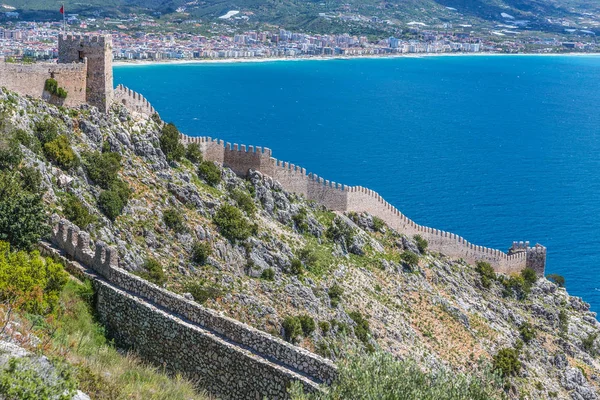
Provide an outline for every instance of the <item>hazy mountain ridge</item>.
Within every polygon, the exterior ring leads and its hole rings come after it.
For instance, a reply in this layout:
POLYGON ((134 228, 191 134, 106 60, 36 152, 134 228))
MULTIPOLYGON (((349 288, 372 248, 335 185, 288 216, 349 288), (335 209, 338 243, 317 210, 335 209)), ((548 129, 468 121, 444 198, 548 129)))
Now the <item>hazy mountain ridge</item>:
MULTIPOLYGON (((176 0, 159 1, 121 0, 110 0, 106 2, 92 0, 84 3, 66 4, 67 12, 87 15, 125 17, 131 12, 139 12, 157 15, 171 15, 181 19, 191 19, 198 18, 203 21, 216 21, 230 10, 239 10, 247 22, 276 24, 286 28, 310 31, 343 30, 345 25, 348 30, 358 23, 366 33, 370 30, 383 31, 389 28, 386 24, 363 26, 373 17, 402 24, 417 22, 432 25, 447 23, 468 24, 491 27, 495 24, 522 22, 528 29, 546 31, 564 32, 564 27, 582 24, 582 28, 598 30, 598 26, 585 23, 590 15, 599 13, 600 5, 580 0, 525 1, 521 0, 444 0, 406 1, 393 0, 384 2, 351 0, 347 2, 337 1, 320 2, 291 0, 274 1, 241 0, 235 1, 213 0, 198 1, 176 0), (347 17, 367 18, 361 22, 347 17), (568 23, 564 26, 562 19, 568 19, 568 23)), ((31 1, 17 0, 6 0, 3 4, 14 7, 28 18, 57 19, 60 2, 40 0, 31 1)))

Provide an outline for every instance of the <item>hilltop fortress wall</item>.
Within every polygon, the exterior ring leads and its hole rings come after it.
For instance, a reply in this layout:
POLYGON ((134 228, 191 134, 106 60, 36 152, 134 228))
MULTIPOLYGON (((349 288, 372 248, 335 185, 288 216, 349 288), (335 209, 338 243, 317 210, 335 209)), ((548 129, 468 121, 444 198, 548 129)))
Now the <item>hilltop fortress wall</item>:
POLYGON ((58 44, 58 64, 80 63, 87 59, 85 93, 86 91, 86 102, 91 105, 98 107, 101 111, 106 112, 113 102, 113 81, 112 58, 112 37, 109 35, 70 35, 59 35, 58 44))
POLYGON ((24 96, 43 99, 53 104, 69 107, 78 107, 87 104, 98 107, 102 112, 106 112, 116 101, 132 112, 140 113, 148 117, 157 112, 142 95, 122 85, 113 88, 112 49, 112 39, 110 35, 85 35, 61 34, 58 38, 58 49, 59 55, 57 63, 45 62, 28 64, 24 63, 18 63, 0 62, 0 86, 24 96), (46 80, 51 78, 55 79, 60 87, 67 91, 67 97, 63 99, 53 96, 44 90, 46 80))
POLYGON ((237 175, 246 176, 250 169, 256 170, 275 179, 288 191, 295 193, 335 211, 344 212, 366 212, 381 219, 390 227, 407 236, 420 235, 429 242, 429 251, 438 252, 452 258, 461 259, 473 264, 480 260, 489 262, 497 272, 508 274, 518 272, 527 267, 533 268, 539 275, 543 275, 545 270, 546 248, 541 245, 529 246, 529 242, 514 242, 508 253, 498 250, 475 245, 455 234, 419 225, 408 218, 374 191, 360 186, 351 187, 330 181, 309 173, 305 169, 290 163, 280 161, 272 157, 272 150, 265 148, 226 143, 221 140, 214 140, 209 137, 190 137, 182 134, 181 138, 184 143, 198 143, 206 160, 217 162, 232 169, 237 175))
POLYGON ((0 62, 0 85, 19 94, 36 98, 42 98, 52 103, 62 105, 69 107, 77 107, 86 103, 86 88, 87 78, 86 74, 87 66, 87 60, 83 60, 83 62, 66 64, 44 63, 23 64, 4 62, 0 62), (55 79, 60 87, 64 88, 68 93, 67 98, 63 100, 51 95, 44 90, 46 80, 51 78, 55 79))
POLYGON ((144 96, 126 87, 121 84, 119 84, 114 91, 114 102, 122 104, 130 111, 140 113, 149 116, 153 115, 156 111, 144 96))
POLYGON ((205 307, 129 273, 119 267, 119 259, 117 250, 101 242, 92 243, 89 235, 67 220, 54 216, 52 222, 51 245, 44 243, 40 245, 43 253, 60 258, 70 272, 93 280, 96 293, 96 310, 101 321, 119 345, 133 349, 144 358, 171 371, 184 373, 189 377, 200 382, 210 393, 221 398, 287 398, 287 388, 292 381, 300 381, 308 392, 316 391, 319 383, 331 383, 337 373, 335 365, 330 361, 205 307))

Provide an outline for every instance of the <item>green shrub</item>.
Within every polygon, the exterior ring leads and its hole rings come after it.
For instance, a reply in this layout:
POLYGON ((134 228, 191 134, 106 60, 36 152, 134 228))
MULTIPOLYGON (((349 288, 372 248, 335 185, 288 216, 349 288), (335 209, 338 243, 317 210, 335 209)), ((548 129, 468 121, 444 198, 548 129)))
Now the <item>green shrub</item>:
POLYGON ((302 275, 303 271, 303 267, 302 262, 298 259, 293 259, 291 262, 290 271, 292 274, 297 275, 302 275))
POLYGON ((185 223, 180 211, 174 208, 170 208, 165 210, 163 214, 163 221, 167 227, 177 233, 184 233, 187 229, 185 223))
POLYGON ((306 314, 297 317, 301 325, 302 331, 304 335, 305 336, 309 336, 315 330, 316 326, 315 322, 313 318, 306 314))
POLYGON ((185 157, 190 161, 193 163, 200 163, 203 161, 203 157, 199 144, 195 143, 191 143, 187 145, 186 150, 185 157))
POLYGON ((326 230, 325 235, 326 237, 334 242, 342 245, 347 248, 351 246, 355 233, 353 228, 347 224, 340 218, 336 217, 333 222, 331 226, 326 230))
POLYGON ((275 274, 274 270, 270 268, 266 268, 268 269, 263 270, 261 274, 261 279, 272 281, 274 280, 275 274))
POLYGON ((151 116, 151 119, 157 124, 161 124, 162 122, 158 113, 154 112, 151 116))
POLYGON ((32 193, 23 188, 23 184, 18 174, 14 172, 4 172, 0 171, 0 240, 8 241, 12 246, 18 249, 31 249, 49 230, 46 220, 47 219, 43 201, 40 193, 32 193))
POLYGON ((221 171, 219 167, 215 163, 208 161, 202 161, 198 168, 198 175, 203 179, 210 185, 214 187, 218 185, 221 181, 221 171))
POLYGON ((411 251, 405 250, 400 256, 400 258, 403 264, 408 267, 412 269, 418 266, 419 260, 419 256, 411 251))
POLYGON ((89 152, 84 154, 84 165, 86 169, 88 177, 95 183, 104 189, 110 189, 112 184, 119 179, 118 172, 121 167, 121 157, 118 153, 112 152, 89 152))
POLYGON ((518 358, 519 358, 519 350, 512 348, 504 348, 499 350, 497 354, 493 356, 493 369, 505 377, 514 376, 520 372, 521 367, 521 363, 518 358))
POLYGON ((513 295, 518 299, 521 300, 525 299, 529 293, 531 288, 531 284, 524 279, 522 275, 511 275, 508 279, 504 278, 502 281, 504 288, 503 294, 507 297, 513 295))
POLYGON ((76 167, 79 163, 79 159, 71 147, 67 135, 60 135, 55 139, 46 143, 43 146, 44 153, 48 159, 60 167, 66 170, 76 167))
POLYGON ((60 87, 57 89, 56 96, 57 96, 62 99, 65 99, 68 95, 68 93, 64 88, 60 87))
POLYGON ((526 322, 524 322, 519 328, 519 332, 522 340, 526 343, 530 343, 535 337, 536 336, 536 332, 534 328, 530 323, 526 322))
POLYGON ((413 238, 416 244, 418 249, 421 254, 424 254, 428 246, 428 242, 422 236, 417 234, 418 235, 414 235, 413 238))
POLYGON ((228 204, 223 204, 217 211, 213 219, 215 223, 219 228, 221 234, 232 242, 245 240, 252 234, 253 228, 247 219, 243 215, 239 209, 228 204))
POLYGON ((121 214, 124 208, 128 203, 131 193, 129 186, 125 181, 118 179, 113 180, 109 189, 102 192, 99 197, 98 202, 99 207, 106 216, 113 221, 121 214))
POLYGON ((129 199, 132 193, 127 182, 120 179, 116 179, 112 184, 109 190, 115 192, 119 197, 124 206, 127 205, 129 199))
POLYGON ((381 232, 382 232, 385 226, 385 222, 380 218, 375 216, 372 217, 374 231, 381 232))
POLYGON ((370 332, 370 328, 369 323, 363 316, 359 311, 353 311, 348 314, 351 319, 357 324, 354 327, 354 332, 356 337, 361 341, 366 344, 369 342, 370 332))
POLYGON ((297 383, 292 384, 290 391, 292 400, 337 400, 341 399, 364 400, 382 399, 389 400, 414 400, 418 399, 439 400, 499 400, 504 398, 501 379, 485 368, 481 377, 451 370, 444 368, 436 368, 435 372, 427 372, 416 361, 409 359, 400 360, 387 352, 378 351, 371 354, 350 356, 338 362, 338 371, 337 378, 327 390, 306 394, 301 384, 297 383))
POLYGON ((231 194, 231 197, 236 203, 240 209, 241 209, 250 217, 254 216, 256 209, 256 205, 253 200, 248 194, 243 191, 239 189, 234 189, 231 194))
POLYGON ((331 286, 328 291, 328 296, 329 296, 332 307, 337 307, 337 306, 341 300, 341 296, 343 295, 343 288, 339 285, 336 283, 331 286))
POLYGON ((292 343, 296 343, 299 337, 302 333, 302 327, 301 323, 297 317, 290 316, 286 316, 282 322, 282 326, 284 330, 284 338, 288 341, 292 343))
POLYGON ((50 78, 45 81, 44 90, 52 94, 56 92, 58 87, 58 83, 57 82, 55 79, 50 78))
POLYGON ((524 280, 530 287, 536 282, 538 278, 536 273, 533 269, 529 268, 526 268, 521 271, 521 275, 524 280))
POLYGON ((224 294, 223 290, 215 286, 207 285, 197 282, 187 284, 186 289, 193 297, 196 302, 203 304, 210 299, 215 300, 223 296, 224 294))
POLYGON ((331 328, 331 326, 329 322, 327 321, 320 321, 318 324, 321 331, 323 335, 327 335, 329 332, 331 328))
POLYGON ((568 331, 569 319, 567 313, 563 308, 559 312, 558 316, 559 322, 559 327, 561 331, 561 332, 565 333, 568 331))
POLYGON ((41 154, 41 144, 38 138, 34 136, 32 136, 26 131, 22 129, 15 129, 13 134, 15 139, 22 145, 26 147, 32 151, 37 154, 41 154))
POLYGON ((45 81, 44 90, 62 99, 64 99, 67 97, 68 93, 64 88, 58 86, 58 84, 56 80, 51 78, 45 81))
POLYGON ((554 283, 558 286, 561 287, 565 287, 565 279, 563 276, 556 274, 550 274, 545 277, 548 279, 548 280, 554 283))
POLYGON ((20 167, 19 170, 21 177, 21 181, 23 189, 32 193, 39 193, 41 190, 42 176, 39 170, 33 167, 20 167))
POLYGON ((125 206, 121 197, 117 192, 110 190, 106 190, 101 193, 98 200, 98 204, 100 209, 109 219, 113 221, 120 215, 121 215, 122 211, 125 206))
POLYGON ((307 210, 304 208, 300 208, 296 214, 292 216, 292 219, 297 230, 301 233, 305 233, 307 232, 309 228, 307 220, 308 220, 307 214, 307 210))
POLYGON ((20 251, 12 252, 9 243, 0 241, 0 301, 8 301, 29 312, 40 314, 46 314, 52 312, 58 304, 59 294, 68 280, 68 275, 60 264, 53 261, 49 258, 42 258, 37 251, 30 252, 20 251))
POLYGON ((38 121, 35 124, 33 128, 35 135, 42 145, 42 146, 48 143, 57 139, 59 135, 58 123, 50 118, 45 118, 44 120, 38 121))
POLYGON ((20 142, 16 138, 3 136, 0 135, 0 170, 17 167, 20 163, 22 159, 23 155, 20 146, 20 142))
POLYGON ((313 267, 314 265, 318 263, 319 259, 319 258, 315 251, 311 248, 307 246, 305 247, 299 251, 298 256, 300 260, 304 262, 305 265, 309 268, 313 267))
POLYGON ((27 359, 10 358, 7 368, 0 371, 0 397, 7 400, 69 400, 76 394, 78 382, 75 377, 74 370, 66 364, 55 362, 52 370, 48 371, 37 362, 27 359))
POLYGON ((180 161, 185 153, 185 148, 180 141, 180 134, 178 130, 174 124, 168 123, 163 126, 161 136, 159 140, 160 142, 161 149, 165 155, 168 161, 180 161))
POLYGON ((594 344, 598 336, 598 332, 593 332, 595 333, 590 333, 586 338, 582 339, 582 348, 588 353, 592 356, 596 356, 596 350, 594 344))
POLYGON ((164 285, 167 280, 166 276, 161 265, 157 260, 151 258, 147 258, 145 262, 143 267, 144 271, 139 272, 138 275, 143 278, 160 286, 164 285))
POLYGON ((97 220, 94 215, 90 213, 88 209, 78 197, 70 193, 67 193, 63 205, 64 214, 67 219, 72 222, 76 225, 83 229, 85 229, 89 224, 93 223, 97 220))
POLYGON ((489 288, 492 281, 497 279, 497 275, 491 265, 487 262, 481 261, 477 261, 476 266, 476 272, 478 272, 480 276, 482 285, 485 288, 489 288))
POLYGON ((192 249, 192 261, 200 265, 204 265, 209 257, 212 253, 212 248, 209 242, 195 242, 192 249))
POLYGON ((349 327, 347 323, 337 321, 336 319, 332 319, 331 322, 331 328, 333 329, 337 328, 338 332, 343 335, 347 335, 349 331, 349 327))

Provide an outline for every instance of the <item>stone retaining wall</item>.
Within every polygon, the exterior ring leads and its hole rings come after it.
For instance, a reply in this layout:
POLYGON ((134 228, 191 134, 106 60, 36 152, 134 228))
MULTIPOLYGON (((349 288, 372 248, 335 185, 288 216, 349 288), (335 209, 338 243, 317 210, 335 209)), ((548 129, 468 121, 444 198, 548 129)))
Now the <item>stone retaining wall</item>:
POLYGON ((47 62, 27 64, 0 62, 0 87, 4 87, 21 95, 36 98, 43 99, 55 104, 70 107, 77 107, 86 103, 87 60, 83 60, 86 62, 69 64, 59 64, 47 62), (66 99, 60 99, 54 96, 44 90, 46 80, 51 78, 55 79, 60 87, 64 89, 68 92, 66 99))
MULTIPOLYGON (((97 310, 112 336, 122 345, 135 348, 141 355, 156 363, 169 359, 173 370, 185 372, 202 381, 223 380, 209 390, 225 398, 286 398, 287 385, 293 381, 301 381, 308 391, 317 389, 319 383, 331 383, 338 372, 332 362, 233 319, 229 318, 129 273, 118 267, 117 251, 101 242, 91 244, 89 235, 64 219, 53 217, 52 242, 67 257, 80 263, 103 278, 97 285, 100 295, 97 310), (199 354, 192 356, 181 349, 182 341, 188 341, 190 349, 199 354), (207 367, 215 357, 219 360, 216 366, 207 367), (241 368, 234 367, 236 361, 241 368)), ((71 261, 67 261, 70 271, 77 272, 79 268, 71 261)))
POLYGON ((528 242, 514 242, 508 253, 498 250, 476 245, 455 234, 416 224, 374 191, 360 186, 351 187, 326 180, 314 174, 308 173, 305 169, 290 163, 280 161, 272 157, 272 150, 265 148, 226 143, 209 137, 192 137, 181 134, 181 140, 185 143, 197 143, 204 154, 204 159, 220 163, 242 176, 246 176, 250 169, 256 170, 279 181, 285 190, 301 195, 334 211, 349 212, 366 212, 383 220, 387 225, 401 233, 411 236, 418 234, 428 241, 430 251, 438 252, 452 258, 461 259, 473 264, 480 260, 489 262, 497 272, 507 274, 519 272, 527 267, 531 267, 542 277, 545 271, 546 248, 539 244, 531 247, 528 242))

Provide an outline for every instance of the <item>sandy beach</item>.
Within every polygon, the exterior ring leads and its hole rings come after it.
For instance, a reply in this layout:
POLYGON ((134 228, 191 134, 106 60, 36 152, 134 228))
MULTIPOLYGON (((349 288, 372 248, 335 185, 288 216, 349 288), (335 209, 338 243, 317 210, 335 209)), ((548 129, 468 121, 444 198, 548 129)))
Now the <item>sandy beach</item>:
POLYGON ((340 56, 316 56, 294 57, 233 58, 213 59, 202 59, 164 60, 157 61, 153 60, 122 60, 114 61, 112 65, 120 67, 125 66, 175 65, 180 64, 184 65, 189 64, 214 64, 237 63, 256 63, 267 62, 312 61, 342 60, 363 59, 413 58, 436 57, 463 57, 486 56, 524 56, 547 57, 565 56, 586 57, 599 57, 600 53, 507 53, 485 52, 477 53, 412 53, 408 54, 374 55, 340 56))

